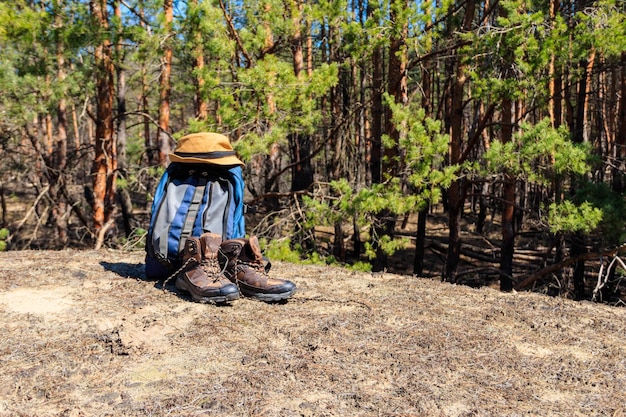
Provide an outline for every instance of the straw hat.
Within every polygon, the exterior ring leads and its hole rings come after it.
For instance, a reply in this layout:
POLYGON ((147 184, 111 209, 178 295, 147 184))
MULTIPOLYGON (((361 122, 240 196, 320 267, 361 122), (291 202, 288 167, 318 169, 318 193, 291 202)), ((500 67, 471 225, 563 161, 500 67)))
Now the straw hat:
POLYGON ((186 135, 178 141, 174 152, 169 154, 169 158, 171 162, 225 165, 244 165, 242 161, 238 159, 235 152, 232 147, 228 138, 222 134, 205 132, 186 135))

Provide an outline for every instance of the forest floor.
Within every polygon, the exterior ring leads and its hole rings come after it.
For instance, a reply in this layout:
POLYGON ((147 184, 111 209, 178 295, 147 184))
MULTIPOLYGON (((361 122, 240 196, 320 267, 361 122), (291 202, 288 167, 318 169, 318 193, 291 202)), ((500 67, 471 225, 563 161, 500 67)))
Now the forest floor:
POLYGON ((626 309, 527 292, 503 293, 488 287, 475 288, 407 275, 360 273, 337 267, 275 263, 270 274, 295 281, 299 291, 288 302, 275 305, 241 298, 223 306, 196 304, 169 284, 166 289, 144 277, 142 251, 45 250, 0 252, 0 416, 364 416, 626 416, 626 309))

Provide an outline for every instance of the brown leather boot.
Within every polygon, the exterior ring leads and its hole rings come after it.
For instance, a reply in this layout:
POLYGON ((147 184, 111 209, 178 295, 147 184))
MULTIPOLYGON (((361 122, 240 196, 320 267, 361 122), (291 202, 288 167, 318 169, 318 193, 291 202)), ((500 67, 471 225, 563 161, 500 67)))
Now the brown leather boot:
POLYGON ((235 239, 224 241, 221 245, 221 251, 220 262, 225 269, 224 274, 238 286, 243 295, 268 302, 281 301, 290 297, 296 292, 296 285, 291 281, 280 279, 270 278, 265 270, 258 239, 254 236, 249 239, 235 239))
POLYGON ((189 293, 194 301, 202 303, 222 303, 237 299, 239 295, 239 289, 225 277, 218 261, 218 253, 222 240, 220 235, 210 233, 206 233, 201 236, 187 238, 183 252, 184 269, 177 276, 175 287, 189 293))

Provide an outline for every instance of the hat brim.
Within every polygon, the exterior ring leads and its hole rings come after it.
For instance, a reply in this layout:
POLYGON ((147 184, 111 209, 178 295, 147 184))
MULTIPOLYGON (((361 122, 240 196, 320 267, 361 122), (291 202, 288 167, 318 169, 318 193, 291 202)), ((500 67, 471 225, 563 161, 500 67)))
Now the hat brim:
POLYGON ((182 157, 173 153, 169 153, 169 158, 170 162, 184 163, 197 164, 210 164, 224 166, 231 166, 238 165, 242 166, 245 164, 235 156, 228 156, 212 159, 207 159, 192 157, 182 157))

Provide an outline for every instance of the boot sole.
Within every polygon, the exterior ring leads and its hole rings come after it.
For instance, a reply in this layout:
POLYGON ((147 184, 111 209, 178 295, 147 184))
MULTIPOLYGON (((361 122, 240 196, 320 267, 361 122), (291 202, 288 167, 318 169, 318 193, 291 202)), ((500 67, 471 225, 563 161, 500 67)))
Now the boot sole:
POLYGON ((295 287, 293 290, 287 292, 281 293, 267 293, 249 292, 242 290, 242 294, 247 297, 255 299, 260 301, 267 302, 277 302, 285 300, 293 296, 296 291, 295 287))
POLYGON ((224 303, 235 300, 239 298, 239 292, 234 292, 229 294, 212 296, 209 297, 205 296, 199 296, 195 294, 191 290, 187 285, 185 281, 177 279, 175 286, 180 290, 189 293, 193 301, 204 304, 217 304, 224 303))

